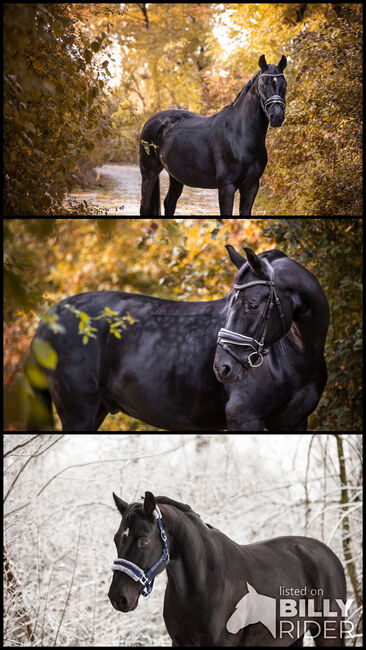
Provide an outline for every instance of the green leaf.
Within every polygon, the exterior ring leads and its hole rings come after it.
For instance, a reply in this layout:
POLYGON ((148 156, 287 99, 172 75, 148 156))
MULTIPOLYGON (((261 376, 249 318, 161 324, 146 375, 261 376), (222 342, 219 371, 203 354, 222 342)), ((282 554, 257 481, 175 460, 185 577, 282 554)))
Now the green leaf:
POLYGON ((50 344, 50 343, 39 338, 35 338, 32 343, 31 348, 36 357, 37 361, 46 368, 51 369, 55 369, 57 364, 58 356, 56 352, 50 344))

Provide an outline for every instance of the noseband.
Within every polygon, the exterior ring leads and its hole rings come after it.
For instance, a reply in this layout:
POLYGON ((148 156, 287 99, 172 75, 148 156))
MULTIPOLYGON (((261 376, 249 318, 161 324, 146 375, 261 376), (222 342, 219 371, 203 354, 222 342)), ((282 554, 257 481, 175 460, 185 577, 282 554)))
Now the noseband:
MULTIPOLYGON (((284 112, 286 108, 285 100, 279 95, 273 95, 266 100, 263 100, 260 94, 259 94, 261 105, 265 114, 269 119, 269 110, 272 105, 276 104, 280 104, 284 112)), ((274 74, 266 73, 262 73, 259 78, 261 78, 265 76, 272 77, 284 76, 283 73, 274 74)))
POLYGON ((139 582, 143 585, 142 595, 146 597, 151 593, 154 584, 155 576, 151 579, 152 573, 159 567, 162 562, 166 561, 166 566, 169 564, 170 560, 166 534, 162 525, 162 516, 159 508, 156 504, 153 514, 157 521, 160 531, 163 548, 163 552, 153 566, 148 570, 146 572, 135 564, 123 558, 118 558, 113 562, 112 571, 120 571, 126 574, 134 580, 134 581, 139 582))
MULTIPOLYGON (((239 291, 257 285, 265 285, 270 287, 269 295, 267 301, 265 309, 260 319, 253 336, 251 337, 223 328, 219 330, 217 343, 243 366, 246 367, 248 363, 252 367, 258 367, 262 365, 264 356, 269 353, 269 350, 264 348, 264 344, 270 316, 275 302, 278 310, 282 326, 283 334, 286 334, 286 329, 283 312, 281 306, 273 280, 274 272, 273 268, 266 258, 262 258, 266 264, 269 270, 270 280, 258 280, 243 284, 234 284, 235 293, 232 298, 233 301, 237 296, 239 291), (245 363, 229 348, 227 344, 249 347, 253 350, 249 355, 245 363), (259 342, 256 337, 259 337, 259 332, 264 321, 263 331, 259 342), (258 363, 253 362, 251 357, 256 356, 258 363)), ((230 309, 232 300, 228 308, 230 309)))

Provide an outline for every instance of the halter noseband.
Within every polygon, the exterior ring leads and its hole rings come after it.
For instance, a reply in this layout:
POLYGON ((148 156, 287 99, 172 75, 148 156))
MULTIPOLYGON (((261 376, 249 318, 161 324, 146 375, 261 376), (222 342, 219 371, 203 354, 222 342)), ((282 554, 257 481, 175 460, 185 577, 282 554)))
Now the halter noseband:
MULTIPOLYGON (((285 100, 279 95, 273 95, 266 100, 263 100, 260 94, 259 94, 261 105, 265 114, 269 118, 269 112, 270 107, 274 104, 280 104, 284 112, 286 108, 285 100)), ((259 79, 265 76, 272 77, 284 76, 284 73, 277 73, 273 74, 269 73, 262 73, 259 78, 259 79)))
POLYGON ((153 566, 148 570, 146 572, 135 564, 123 558, 118 558, 113 562, 112 571, 120 571, 126 574, 135 581, 140 582, 143 586, 142 596, 146 597, 151 593, 154 584, 155 576, 151 579, 151 575, 160 564, 165 561, 167 566, 170 561, 169 552, 166 533, 162 525, 162 516, 159 508, 156 504, 153 514, 157 521, 160 531, 163 548, 163 552, 153 566))
MULTIPOLYGON (((233 295, 232 300, 236 297, 239 291, 243 289, 258 285, 265 285, 271 287, 265 309, 260 319, 253 336, 251 337, 223 328, 219 330, 217 343, 243 366, 246 367, 247 363, 252 367, 258 367, 262 365, 264 356, 269 353, 269 350, 264 348, 264 343, 270 316, 275 302, 278 308, 284 336, 286 333, 286 329, 284 320, 284 316, 273 280, 274 271, 271 265, 265 257, 263 259, 269 270, 270 280, 258 280, 243 284, 234 284, 234 288, 237 292, 233 295), (249 355, 245 363, 229 348, 227 344, 238 345, 248 347, 253 350, 249 355), (259 331, 264 320, 265 322, 260 341, 254 337, 259 335, 259 331), (258 363, 253 362, 251 358, 254 354, 257 358, 258 363)), ((231 307, 231 302, 229 308, 231 307)))

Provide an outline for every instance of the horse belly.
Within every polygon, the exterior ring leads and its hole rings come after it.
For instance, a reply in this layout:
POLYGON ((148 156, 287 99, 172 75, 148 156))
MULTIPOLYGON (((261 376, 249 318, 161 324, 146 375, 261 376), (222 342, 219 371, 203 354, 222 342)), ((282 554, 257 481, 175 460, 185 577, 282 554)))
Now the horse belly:
POLYGON ((167 172, 178 181, 185 185, 192 187, 211 189, 217 188, 215 164, 207 142, 201 138, 195 138, 192 136, 188 139, 189 145, 182 139, 175 139, 168 144, 160 149, 159 158, 167 172))
POLYGON ((108 397, 107 402, 112 401, 115 411, 117 403, 120 410, 139 420, 156 427, 169 430, 223 430, 226 426, 225 413, 220 398, 219 387, 210 383, 210 377, 203 377, 182 378, 175 383, 173 378, 174 372, 170 367, 166 369, 158 363, 156 358, 147 361, 135 354, 133 358, 126 354, 120 372, 109 379, 106 393, 108 397))
MULTIPOLYGON (((198 318, 186 316, 182 318, 175 316, 170 321, 167 317, 150 319, 149 324, 141 328, 137 324, 134 331, 127 332, 123 341, 111 340, 110 344, 115 349, 109 352, 108 358, 115 360, 109 364, 104 394, 108 406, 113 406, 146 423, 159 428, 171 430, 223 430, 226 426, 223 393, 221 385, 217 381, 212 369, 213 355, 210 351, 204 353, 200 337, 189 337, 189 332, 197 323, 198 318)), ((207 327, 207 318, 204 322, 207 327)))

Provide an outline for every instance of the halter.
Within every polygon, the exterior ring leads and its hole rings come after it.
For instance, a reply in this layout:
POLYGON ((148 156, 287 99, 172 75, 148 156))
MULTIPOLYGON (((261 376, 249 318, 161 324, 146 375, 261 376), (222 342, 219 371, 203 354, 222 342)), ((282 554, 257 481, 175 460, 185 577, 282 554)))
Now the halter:
MULTIPOLYGON (((273 95, 266 100, 263 100, 260 94, 259 94, 261 105, 265 114, 269 119, 269 115, 268 111, 272 104, 280 104, 284 112, 286 108, 285 100, 279 95, 273 95)), ((269 73, 262 73, 259 78, 259 79, 265 76, 272 77, 284 76, 284 74, 282 73, 273 74, 269 73)))
MULTIPOLYGON (((274 272, 273 268, 266 258, 262 258, 269 270, 270 280, 258 280, 243 284, 234 284, 234 288, 237 292, 233 295, 232 300, 237 297, 239 290, 245 289, 257 285, 265 285, 270 287, 269 293, 265 309, 260 319, 253 336, 251 337, 223 328, 219 330, 217 343, 243 366, 245 367, 248 362, 251 367, 258 367, 262 365, 264 356, 269 353, 269 350, 264 348, 264 343, 270 316, 275 302, 278 309, 284 336, 286 333, 286 329, 280 301, 278 297, 275 285, 273 281, 274 272), (234 345, 238 345, 252 348, 253 352, 250 353, 245 363, 228 347, 228 343, 234 345), (264 321, 265 321, 261 339, 258 341, 255 337, 259 337, 259 331, 264 321), (254 363, 251 358, 254 354, 258 359, 259 363, 254 363)), ((231 302, 229 308, 231 307, 231 302)))
POLYGON ((151 579, 151 576, 154 571, 162 562, 166 561, 166 566, 169 564, 170 560, 166 534, 162 525, 162 516, 159 508, 156 504, 153 514, 157 521, 160 531, 163 548, 162 554, 152 567, 148 570, 146 572, 135 564, 123 558, 118 558, 113 562, 112 571, 120 571, 126 574, 135 581, 140 582, 143 586, 142 596, 146 597, 151 593, 154 584, 155 576, 151 579))

